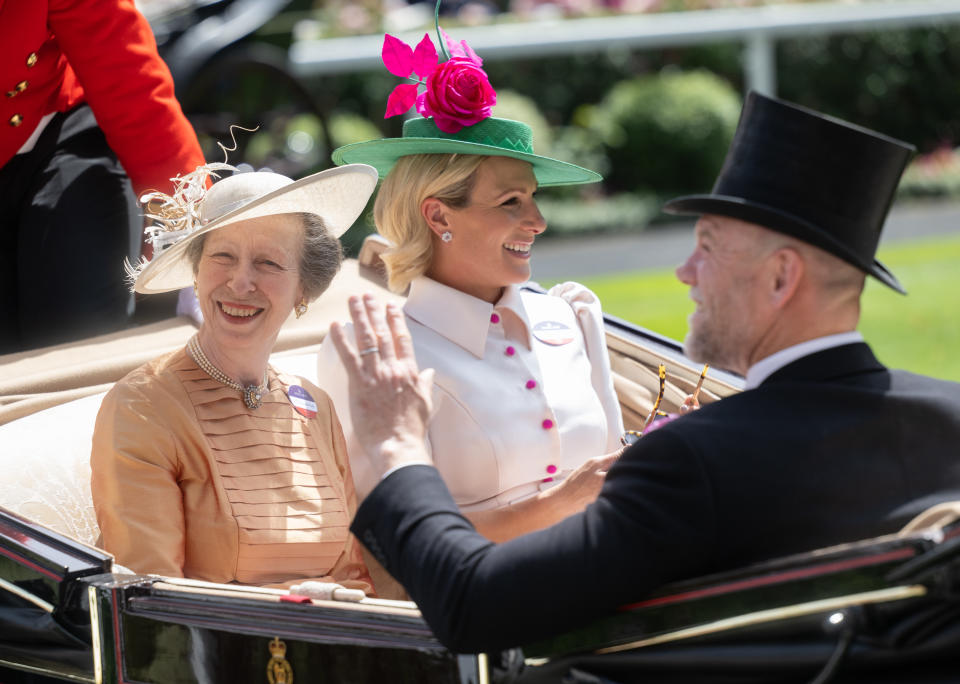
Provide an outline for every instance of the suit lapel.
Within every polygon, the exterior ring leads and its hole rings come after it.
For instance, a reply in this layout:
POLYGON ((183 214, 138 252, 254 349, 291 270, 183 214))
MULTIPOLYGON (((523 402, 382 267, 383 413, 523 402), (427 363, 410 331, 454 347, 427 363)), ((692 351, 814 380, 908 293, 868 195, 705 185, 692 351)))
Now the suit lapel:
POLYGON ((831 348, 800 358, 771 374, 760 386, 781 382, 802 381, 828 381, 868 372, 884 371, 885 367, 878 361, 869 346, 865 343, 860 342, 831 348))

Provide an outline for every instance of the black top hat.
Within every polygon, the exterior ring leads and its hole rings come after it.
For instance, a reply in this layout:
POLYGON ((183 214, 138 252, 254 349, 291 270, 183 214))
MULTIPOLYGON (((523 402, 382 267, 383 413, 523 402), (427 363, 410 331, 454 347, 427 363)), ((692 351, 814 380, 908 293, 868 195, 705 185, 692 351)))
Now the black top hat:
POLYGON ((738 126, 719 176, 710 194, 679 197, 666 203, 664 210, 675 214, 714 214, 740 219, 801 239, 841 258, 905 295, 905 291, 893 274, 874 258, 880 233, 904 167, 915 150, 914 146, 800 106, 750 92, 743 108, 738 126))

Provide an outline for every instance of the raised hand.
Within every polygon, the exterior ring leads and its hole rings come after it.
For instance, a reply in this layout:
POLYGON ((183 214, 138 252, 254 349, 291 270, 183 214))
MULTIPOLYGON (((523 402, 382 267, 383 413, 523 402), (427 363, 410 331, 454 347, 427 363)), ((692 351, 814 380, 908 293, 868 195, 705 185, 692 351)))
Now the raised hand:
POLYGON ((331 326, 330 334, 348 375, 352 421, 359 441, 380 476, 398 466, 413 463, 432 463, 425 447, 427 426, 431 410, 432 369, 420 372, 417 366, 411 340, 400 308, 392 303, 385 308, 369 294, 361 298, 355 296, 350 298, 349 307, 354 327, 354 340, 350 340, 345 328, 336 322, 331 326))

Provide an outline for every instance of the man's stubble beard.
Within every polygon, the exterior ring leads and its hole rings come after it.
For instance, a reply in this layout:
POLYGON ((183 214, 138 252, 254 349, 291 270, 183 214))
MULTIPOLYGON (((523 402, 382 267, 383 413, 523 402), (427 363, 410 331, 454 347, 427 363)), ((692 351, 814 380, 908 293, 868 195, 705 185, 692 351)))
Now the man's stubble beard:
POLYGON ((730 323, 724 320, 719 324, 711 318, 704 326, 702 318, 699 326, 690 325, 683 342, 683 348, 684 354, 697 363, 707 363, 716 368, 731 369, 736 366, 737 351, 736 346, 744 342, 730 329, 730 323))

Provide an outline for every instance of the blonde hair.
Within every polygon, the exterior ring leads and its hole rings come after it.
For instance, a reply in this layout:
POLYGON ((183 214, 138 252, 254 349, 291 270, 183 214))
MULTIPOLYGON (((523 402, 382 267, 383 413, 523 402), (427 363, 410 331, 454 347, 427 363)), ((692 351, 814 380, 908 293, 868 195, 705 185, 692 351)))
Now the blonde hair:
POLYGON ((383 181, 374 205, 374 218, 379 233, 389 240, 392 246, 382 255, 387 271, 389 288, 395 292, 404 292, 412 280, 426 273, 432 261, 433 253, 432 233, 421 213, 421 203, 432 196, 453 208, 461 208, 467 205, 477 169, 487 157, 482 155, 440 154, 419 154, 401 157, 383 181))

